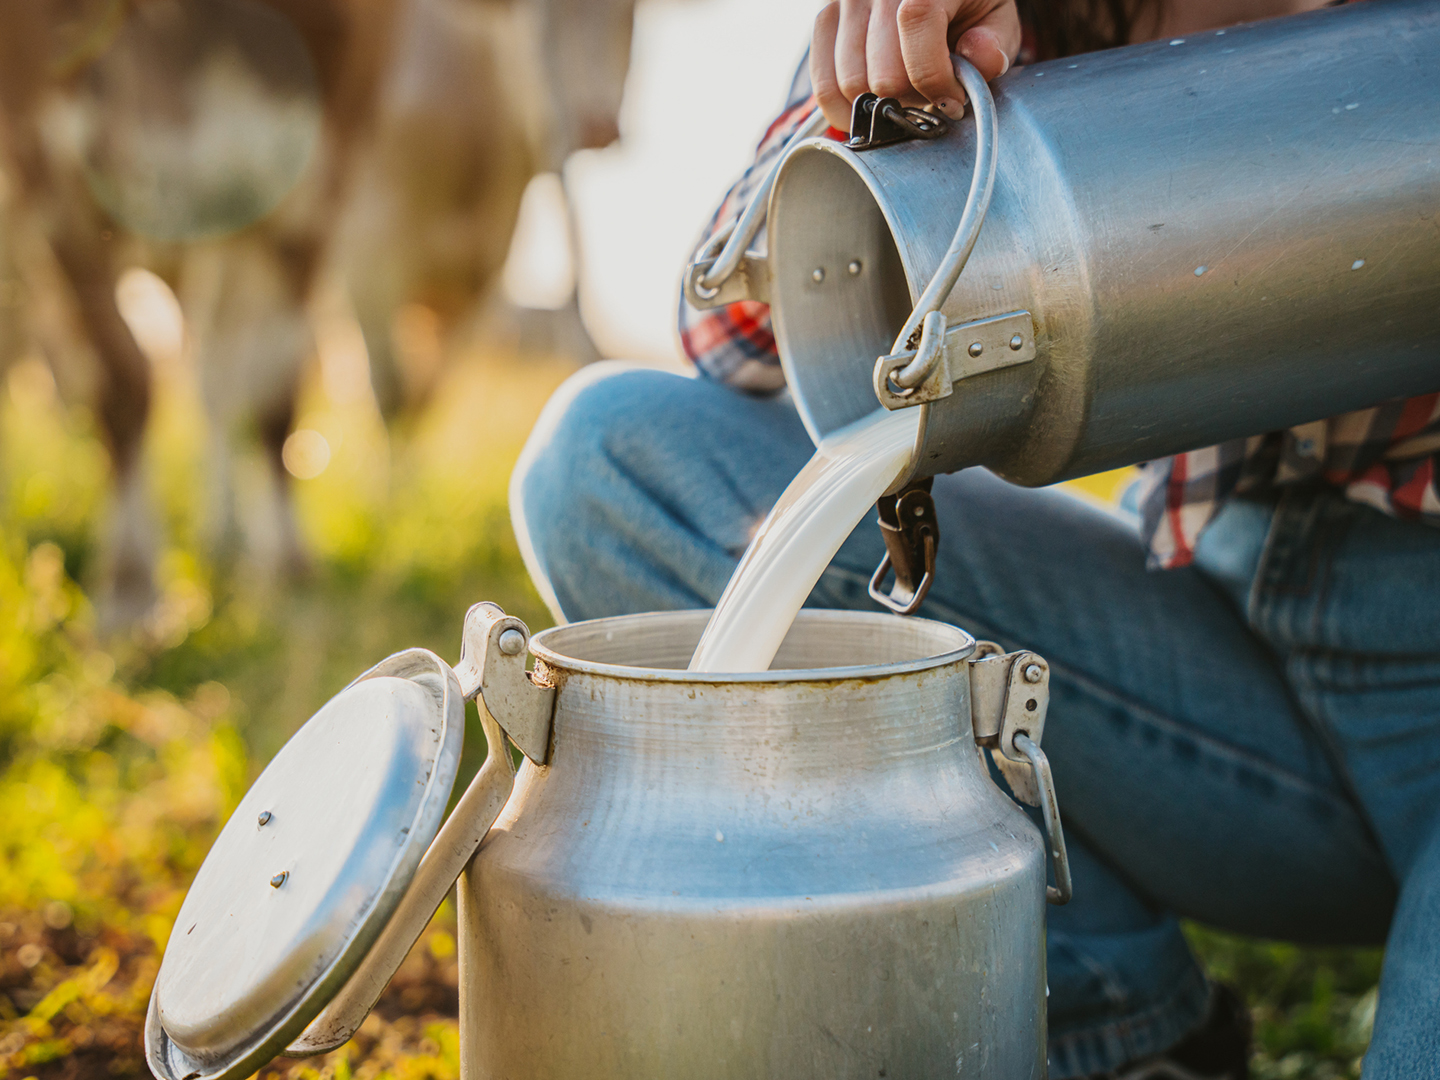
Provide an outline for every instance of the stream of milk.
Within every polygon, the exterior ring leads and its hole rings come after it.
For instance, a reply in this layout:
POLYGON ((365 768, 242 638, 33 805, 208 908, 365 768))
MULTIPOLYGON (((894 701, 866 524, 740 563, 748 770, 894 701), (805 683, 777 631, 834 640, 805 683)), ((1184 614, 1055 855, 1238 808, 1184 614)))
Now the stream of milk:
POLYGON ((823 438, 809 462, 785 490, 756 533, 720 599, 691 660, 688 670, 704 672, 757 672, 767 670, 800 608, 844 540, 907 466, 918 431, 919 409, 879 410, 823 438))

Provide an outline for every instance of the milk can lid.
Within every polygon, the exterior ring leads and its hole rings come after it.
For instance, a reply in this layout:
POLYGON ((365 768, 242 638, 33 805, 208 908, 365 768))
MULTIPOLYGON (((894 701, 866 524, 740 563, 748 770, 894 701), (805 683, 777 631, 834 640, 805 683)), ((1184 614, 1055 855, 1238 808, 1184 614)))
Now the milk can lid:
POLYGON ((464 727, 464 700, 454 671, 432 652, 416 649, 394 655, 339 692, 296 733, 257 779, 217 838, 180 909, 153 990, 146 1026, 147 1057, 161 1080, 225 1080, 249 1076, 292 1042, 346 983, 394 912, 440 826, 458 768, 464 727))

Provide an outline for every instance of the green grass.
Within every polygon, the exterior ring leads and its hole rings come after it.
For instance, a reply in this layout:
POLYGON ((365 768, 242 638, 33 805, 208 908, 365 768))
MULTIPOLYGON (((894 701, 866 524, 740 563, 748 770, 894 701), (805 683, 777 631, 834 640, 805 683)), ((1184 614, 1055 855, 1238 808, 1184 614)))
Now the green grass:
POLYGON ((1190 924, 1186 934, 1211 975, 1241 989, 1254 1017, 1257 1052, 1251 1064, 1254 1080, 1338 1080, 1360 1076, 1360 1060, 1370 1039, 1382 953, 1376 949, 1307 949, 1294 945, 1241 938, 1190 924))
MULTIPOLYGON (((78 582, 93 583, 107 494, 106 460, 87 413, 61 404, 43 367, 24 362, 0 386, 0 661, 0 990, 0 1076, 74 1077, 147 1076, 139 1039, 150 985, 183 892, 218 829, 258 770, 298 725, 352 678, 392 652, 418 644, 456 661, 464 611, 478 599, 494 600, 538 629, 549 621, 522 567, 509 525, 505 493, 513 461, 543 401, 568 370, 561 364, 469 357, 457 362, 431 409, 400 436, 386 435, 367 400, 331 401, 317 377, 307 390, 299 424, 324 432, 334 453, 324 473, 295 485, 297 510, 314 563, 299 582, 274 582, 242 560, 221 570, 205 557, 204 444, 193 386, 181 370, 161 382, 148 453, 152 493, 165 527, 157 608, 141 627, 119 638, 101 639, 94 610, 78 582)), ((346 1048, 324 1058, 270 1069, 295 1076, 455 1077, 457 1073, 453 912, 446 908, 406 963, 376 1014, 346 1048)), ((241 462, 241 488, 264 477, 258 460, 241 462)), ((467 759, 483 757, 483 739, 467 738, 467 759)))
MULTIPOLYGON (((386 435, 363 396, 328 397, 318 376, 305 394, 300 424, 324 433, 334 454, 323 474, 296 484, 297 507, 314 563, 303 582, 275 585, 243 562, 220 569, 205 556, 204 433, 186 372, 170 372, 162 385, 149 453, 153 491, 165 528, 160 603, 142 628, 120 639, 101 639, 83 584, 93 583, 107 486, 105 458, 86 412, 62 405, 42 368, 22 364, 0 390, 0 742, 0 1075, 49 1079, 145 1075, 139 1030, 159 957, 186 886, 216 832, 256 772, 301 722, 356 674, 396 650, 421 644, 455 661, 463 612, 474 601, 492 599, 538 628, 548 619, 523 571, 508 523, 504 491, 513 460, 544 399, 565 373, 564 366, 473 356, 457 361, 431 410, 401 433, 386 435)), ((1188 928, 1211 972, 1242 989, 1257 1019, 1257 1079, 1355 1077, 1369 1032, 1379 960, 1375 951, 1308 950, 1188 928)), ((272 1066, 266 1076, 448 1078, 458 1076, 454 917, 445 908, 354 1041, 327 1057, 272 1066)), ((253 487, 263 471, 254 460, 243 463, 242 483, 253 487)), ((468 740, 472 762, 484 744, 468 740)))

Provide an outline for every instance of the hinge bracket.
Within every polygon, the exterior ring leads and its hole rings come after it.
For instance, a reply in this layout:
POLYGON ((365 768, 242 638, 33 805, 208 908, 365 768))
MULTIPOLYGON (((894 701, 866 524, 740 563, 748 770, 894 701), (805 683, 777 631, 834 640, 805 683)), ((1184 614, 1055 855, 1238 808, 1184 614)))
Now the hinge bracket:
POLYGON ((525 667, 530 632, 521 619, 506 615, 496 604, 484 602, 473 605, 465 618, 461 658, 455 669, 463 694, 489 713, 512 743, 533 763, 544 766, 549 760, 551 728, 555 703, 555 688, 537 684, 525 667))
POLYGON ((912 139, 933 139, 943 135, 949 126, 945 116, 917 108, 903 106, 896 98, 879 96, 868 92, 857 96, 852 108, 851 136, 845 145, 851 150, 862 151, 912 139))

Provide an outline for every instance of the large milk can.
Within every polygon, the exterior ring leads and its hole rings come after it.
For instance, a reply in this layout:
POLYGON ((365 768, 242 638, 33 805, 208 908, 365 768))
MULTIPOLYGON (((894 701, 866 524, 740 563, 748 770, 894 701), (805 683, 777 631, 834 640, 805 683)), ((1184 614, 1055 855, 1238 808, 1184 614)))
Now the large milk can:
POLYGON ((994 95, 960 62, 975 121, 952 124, 870 100, 850 142, 798 138, 736 230, 699 254, 686 279, 691 303, 710 307, 750 297, 770 302, 781 361, 801 415, 815 440, 878 408, 919 408, 921 421, 911 468, 895 485, 979 464, 1023 485, 1040 485, 1440 389, 1440 7, 1429 0, 1386 0, 1216 30, 1013 69, 994 83, 994 95), (767 250, 747 251, 765 219, 768 198, 767 250), (878 111, 900 122, 878 139, 878 111))
POLYGON ((1007 654, 946 624, 873 613, 802 611, 769 672, 728 675, 684 671, 709 612, 652 613, 575 624, 536 635, 489 603, 468 613, 461 660, 454 668, 424 649, 396 654, 355 681, 305 724, 261 775, 220 834, 180 910, 153 991, 146 1028, 148 1062, 160 1080, 239 1080, 279 1053, 312 1054, 343 1044, 356 1029, 458 876, 462 1074, 468 1079, 586 1080, 931 1077, 1037 1080, 1045 1075, 1044 903, 1069 898, 1069 876, 1048 764, 1040 748, 1050 683, 1046 661, 1029 652, 1007 654), (489 756, 446 819, 469 697, 478 704, 489 756), (1040 807, 1050 841, 990 777, 989 756, 1017 797, 1040 807), (526 758, 516 778, 510 745, 526 758))

